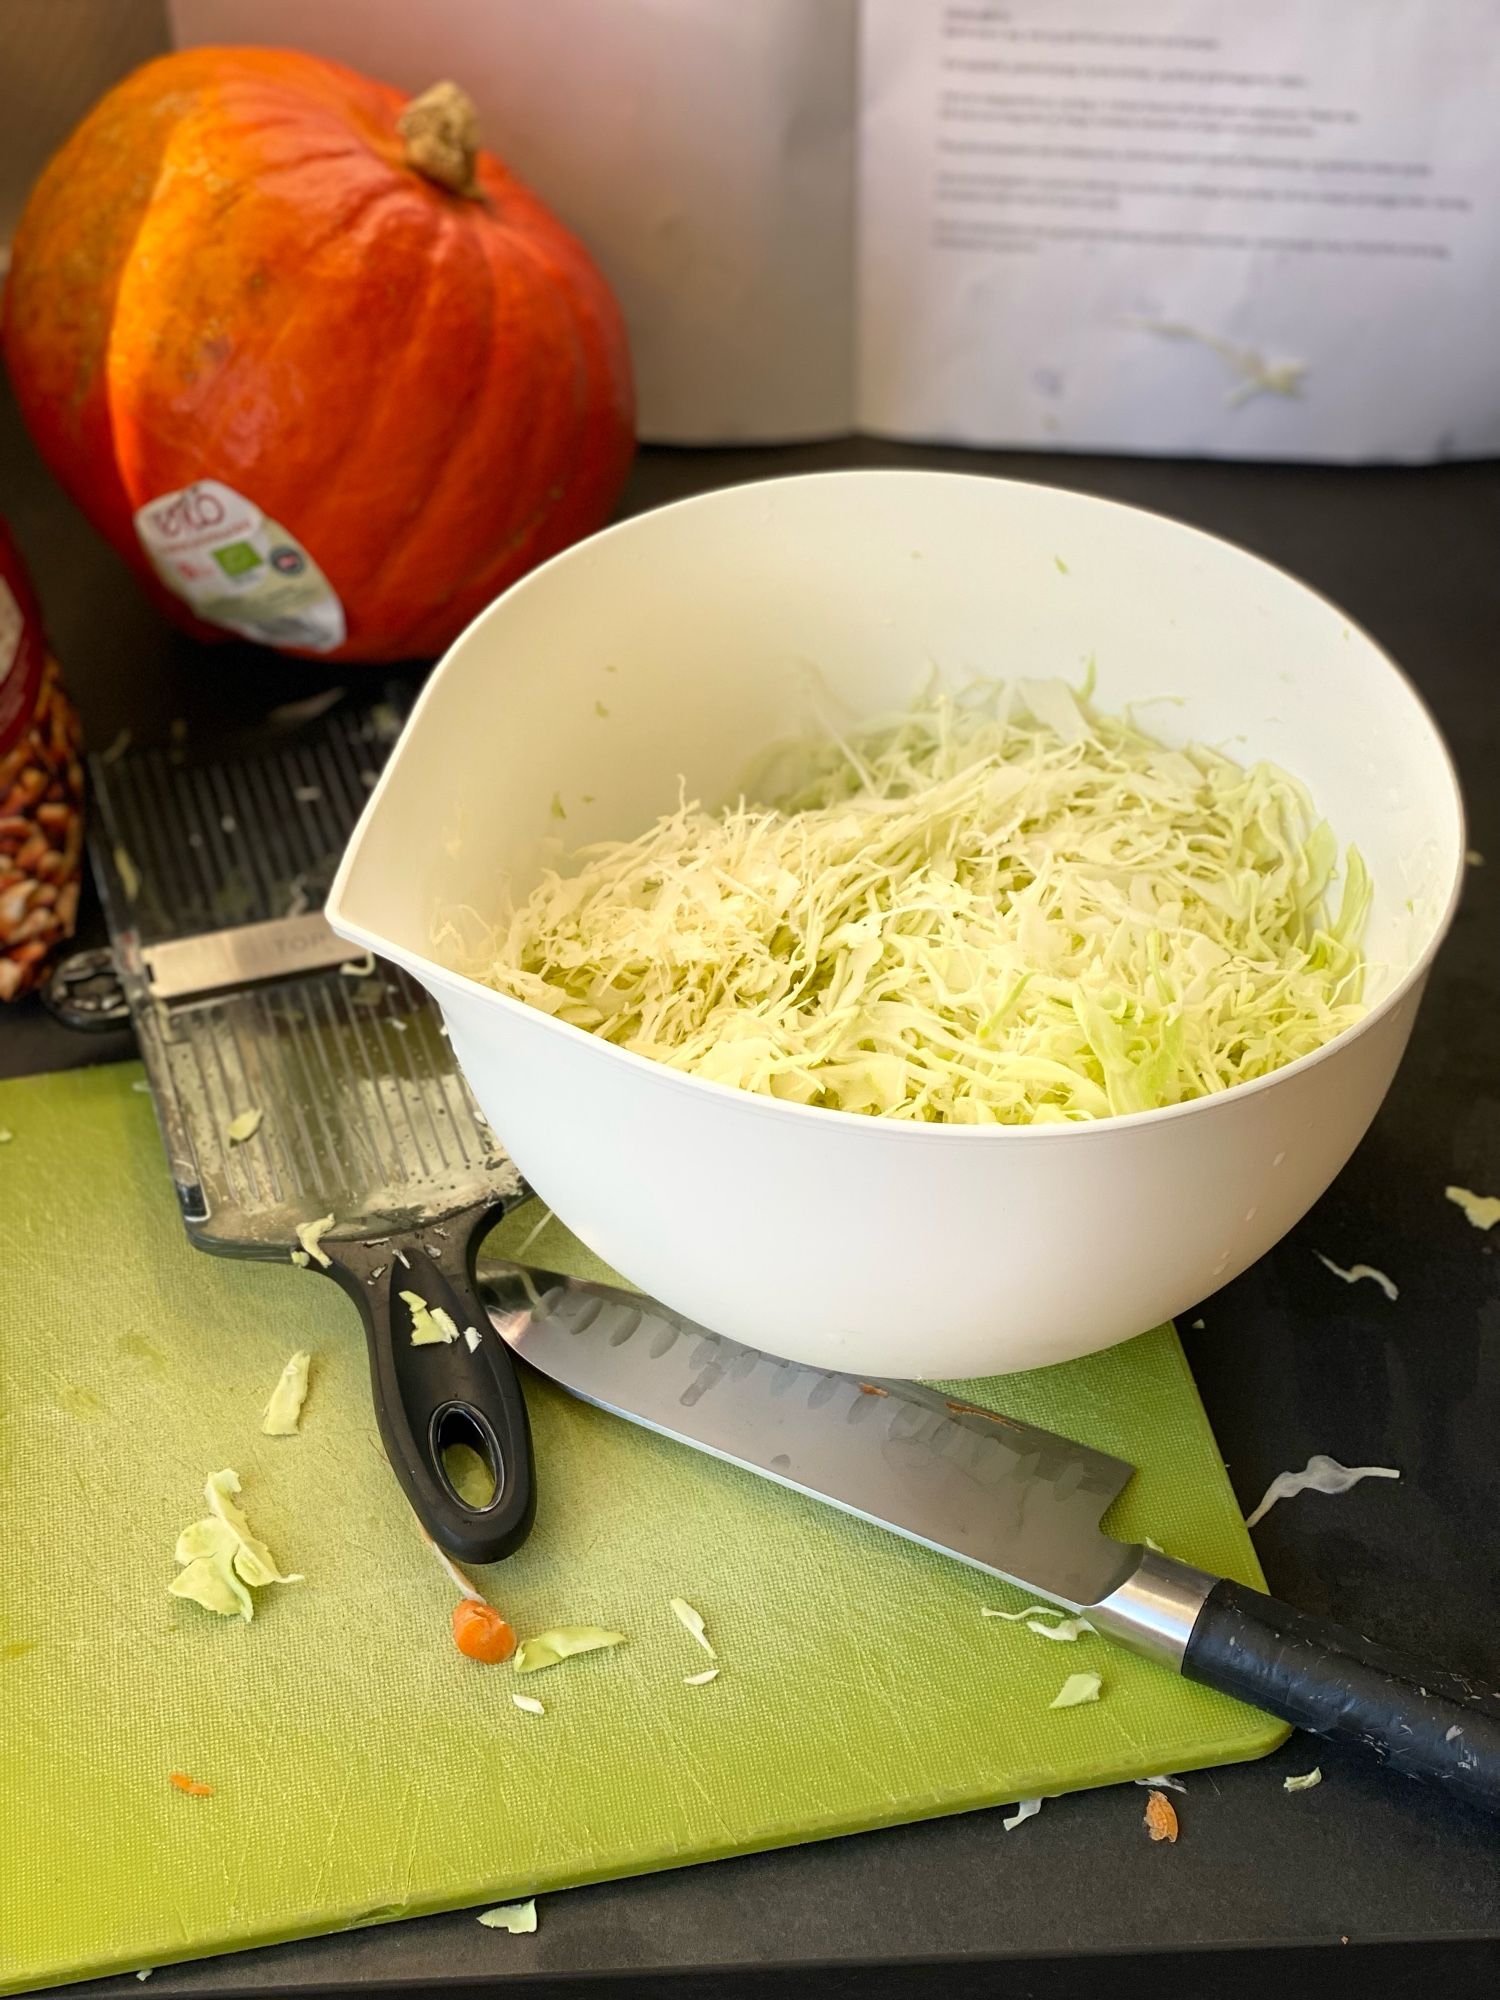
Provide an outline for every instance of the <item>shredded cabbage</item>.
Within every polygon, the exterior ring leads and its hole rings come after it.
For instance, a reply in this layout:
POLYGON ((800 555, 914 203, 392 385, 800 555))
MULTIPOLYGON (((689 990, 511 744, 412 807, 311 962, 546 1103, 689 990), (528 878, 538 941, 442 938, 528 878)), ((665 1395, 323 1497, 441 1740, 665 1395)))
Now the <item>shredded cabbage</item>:
POLYGON ((1359 1018, 1369 880, 1357 850, 1348 849, 1337 915, 1327 908, 1338 844, 1296 779, 1264 762, 1247 769, 1208 748, 1171 749, 1056 680, 927 692, 907 712, 777 754, 767 770, 796 768, 773 806, 739 802, 715 814, 685 800, 636 839, 589 845, 503 917, 479 951, 465 950, 452 920, 442 932, 465 971, 503 992, 658 1062, 722 1083, 806 1104, 904 1120, 977 1124, 1083 1121, 1182 1102, 1266 1074, 1319 1047, 1359 1018))
POLYGON ((1446 1198, 1459 1206, 1472 1226, 1485 1232, 1500 1222, 1500 1198, 1479 1195, 1468 1189, 1457 1186, 1445 1187, 1446 1198))
POLYGON ((514 1656, 514 1671, 520 1674, 539 1671, 575 1655, 624 1643, 624 1634, 591 1626, 555 1628, 524 1640, 514 1656))
POLYGON ((441 1307, 430 1307, 420 1294, 404 1289, 399 1296, 409 1307, 412 1317, 411 1343, 415 1346, 450 1343, 458 1339, 458 1328, 449 1314, 441 1307))
POLYGON ((482 1913, 477 1919, 478 1923, 487 1928, 504 1930, 512 1934, 531 1934, 538 1928, 535 1898, 520 1903, 498 1906, 482 1913))
POLYGON ((669 1600, 669 1605, 677 1619, 712 1659, 717 1657, 715 1650, 707 1636, 703 1617, 694 1607, 680 1598, 674 1597, 669 1600))
POLYGON ((1325 1454, 1314 1454, 1301 1472, 1283 1471, 1274 1477, 1257 1508, 1245 1519, 1246 1528, 1256 1526, 1280 1500, 1310 1490, 1327 1495, 1341 1495, 1365 1478, 1400 1479, 1399 1469, 1374 1465, 1347 1467, 1325 1454))
POLYGON ((181 1571, 167 1586, 169 1593, 199 1602, 204 1608, 223 1616, 239 1615, 248 1622, 253 1618, 253 1603, 247 1586, 302 1582, 300 1574, 282 1574, 266 1544, 255 1536, 233 1498, 241 1489, 237 1473, 227 1468, 210 1476, 204 1489, 211 1516, 190 1525, 179 1535, 174 1554, 181 1571))
POLYGON ((1053 1709, 1060 1709, 1097 1701, 1100 1695, 1103 1677, 1096 1673, 1080 1673, 1068 1676, 1056 1696, 1048 1706, 1053 1709))
MULTIPOLYGON (((320 1219, 297 1225, 296 1232, 302 1251, 301 1262, 305 1264, 309 1256, 325 1269, 330 1267, 332 1261, 320 1247, 322 1238, 335 1227, 335 1218, 331 1213, 320 1219)), ((291 1255, 294 1262, 299 1262, 298 1253, 294 1251, 291 1255)))
POLYGON ((1314 1252, 1316 1256, 1329 1272, 1350 1285, 1365 1279, 1374 1282, 1391 1303, 1399 1299, 1399 1287, 1383 1270, 1365 1263, 1357 1263, 1348 1267, 1342 1267, 1320 1252, 1314 1252))
POLYGON ((272 1436, 295 1435, 299 1428, 302 1409, 307 1394, 311 1356, 307 1350, 297 1350, 287 1361, 263 1413, 262 1432, 272 1436))
POLYGON ((1053 1625, 1047 1625, 1036 1619, 1027 1619, 1026 1629, 1049 1640, 1075 1643, 1082 1633, 1094 1634, 1097 1630, 1083 1614, 1063 1618, 1053 1625))
POLYGON ((1068 1615, 1058 1606, 1032 1605, 1020 1611, 1009 1612, 981 1606, 981 1617, 1002 1619, 1011 1622, 1023 1620, 1028 1630, 1049 1640, 1075 1642, 1083 1632, 1094 1633, 1096 1629, 1083 1614, 1068 1615), (1032 1613, 1039 1613, 1058 1621, 1051 1625, 1044 1623, 1032 1613))
POLYGON ((128 903, 134 904, 140 895, 141 877, 133 858, 127 849, 117 844, 113 851, 115 866, 128 903))

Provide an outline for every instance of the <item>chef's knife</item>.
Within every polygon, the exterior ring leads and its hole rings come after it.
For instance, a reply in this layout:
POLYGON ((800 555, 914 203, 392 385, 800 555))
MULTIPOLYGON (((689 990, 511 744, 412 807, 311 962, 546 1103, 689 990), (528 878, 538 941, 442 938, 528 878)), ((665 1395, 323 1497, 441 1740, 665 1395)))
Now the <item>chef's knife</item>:
POLYGON ((1466 1676, 1420 1667, 1349 1631, 1143 1546, 1119 1543, 1100 1524, 1136 1469, 1123 1460, 910 1382, 860 1379, 780 1360, 707 1331, 632 1293, 506 1266, 485 1265, 479 1283, 494 1325, 513 1352, 572 1394, 598 1407, 833 1505, 1086 1615, 1097 1630, 1185 1675, 1328 1739, 1363 1744, 1392 1769, 1436 1784, 1472 1806, 1500 1813, 1500 1696, 1466 1676))

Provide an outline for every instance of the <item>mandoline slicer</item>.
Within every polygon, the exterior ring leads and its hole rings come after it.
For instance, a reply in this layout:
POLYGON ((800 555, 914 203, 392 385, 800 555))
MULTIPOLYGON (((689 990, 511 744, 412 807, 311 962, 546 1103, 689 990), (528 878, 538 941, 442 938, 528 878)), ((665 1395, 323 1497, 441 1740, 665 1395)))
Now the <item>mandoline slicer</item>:
POLYGON ((243 756, 205 759, 175 749, 93 759, 93 856, 122 985, 143 1056, 187 1232, 197 1247, 220 1255, 283 1260, 299 1246, 298 1228, 334 1217, 312 1256, 359 1306, 368 1337, 375 1410, 389 1460, 424 1528, 451 1555, 479 1563, 501 1558, 525 1540, 535 1507, 528 1422, 515 1366, 473 1291, 474 1258, 486 1229, 527 1191, 468 1094, 431 1001, 402 971, 359 955, 329 929, 320 912, 326 890, 400 719, 387 702, 362 710, 343 705, 294 731, 263 733, 243 756), (463 1498, 448 1469, 455 1444, 480 1453, 494 1484, 486 1505, 463 1498), (448 1316, 445 1320, 417 1312, 403 1292, 448 1316))

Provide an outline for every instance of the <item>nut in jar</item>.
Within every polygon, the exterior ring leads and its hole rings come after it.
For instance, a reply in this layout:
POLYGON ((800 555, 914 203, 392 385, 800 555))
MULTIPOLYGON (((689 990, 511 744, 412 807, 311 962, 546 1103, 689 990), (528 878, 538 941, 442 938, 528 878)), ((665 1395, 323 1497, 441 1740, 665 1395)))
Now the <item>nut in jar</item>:
POLYGON ((72 935, 78 902, 83 848, 83 778, 77 717, 64 691, 58 666, 46 651, 36 599, 12 541, 0 523, 0 1002, 22 995, 39 981, 55 948, 72 935))

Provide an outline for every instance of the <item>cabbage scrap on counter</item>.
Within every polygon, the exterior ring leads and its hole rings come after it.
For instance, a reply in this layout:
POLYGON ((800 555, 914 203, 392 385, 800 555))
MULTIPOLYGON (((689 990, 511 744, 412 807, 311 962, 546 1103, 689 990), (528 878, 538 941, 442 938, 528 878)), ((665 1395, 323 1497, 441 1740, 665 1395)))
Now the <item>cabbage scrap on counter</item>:
POLYGON ((799 777, 771 806, 741 801, 717 813, 685 800, 635 839, 586 846, 498 924, 479 953, 462 954, 453 922, 443 928, 469 973, 491 987, 639 1054, 706 1079, 798 1103, 894 1119, 978 1125, 1086 1121, 1192 1100, 1266 1074, 1318 1048, 1359 1018, 1369 880, 1357 850, 1348 849, 1337 912, 1328 906, 1339 846, 1298 780, 1264 762, 1247 768, 1208 748, 1171 749, 1058 680, 928 692, 907 711, 778 755, 799 777))
POLYGON ((242 1510, 234 1502, 242 1487, 236 1471, 227 1468, 209 1476, 204 1490, 211 1514, 181 1531, 174 1554, 181 1571, 166 1587, 171 1594, 196 1601, 206 1609, 224 1617, 238 1615, 249 1622, 255 1610, 248 1586, 260 1588, 272 1583, 296 1583, 304 1580, 300 1574, 282 1573, 266 1544, 254 1535, 242 1510))

